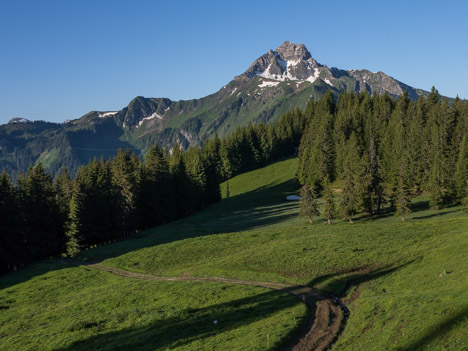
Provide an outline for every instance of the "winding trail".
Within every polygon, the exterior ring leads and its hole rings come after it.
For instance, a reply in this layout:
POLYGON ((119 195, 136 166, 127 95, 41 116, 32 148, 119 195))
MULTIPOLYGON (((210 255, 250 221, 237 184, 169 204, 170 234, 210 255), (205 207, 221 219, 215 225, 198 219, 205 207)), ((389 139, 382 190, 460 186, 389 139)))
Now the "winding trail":
POLYGON ((228 278, 214 277, 164 277, 132 272, 117 268, 106 266, 99 263, 74 261, 69 259, 66 262, 76 266, 85 266, 125 277, 137 279, 157 281, 171 281, 216 282, 228 284, 246 285, 259 287, 288 293, 300 299, 310 310, 308 323, 296 338, 286 349, 288 351, 298 351, 327 350, 334 343, 344 327, 347 316, 347 309, 340 300, 321 290, 305 286, 284 284, 268 282, 261 282, 228 278))

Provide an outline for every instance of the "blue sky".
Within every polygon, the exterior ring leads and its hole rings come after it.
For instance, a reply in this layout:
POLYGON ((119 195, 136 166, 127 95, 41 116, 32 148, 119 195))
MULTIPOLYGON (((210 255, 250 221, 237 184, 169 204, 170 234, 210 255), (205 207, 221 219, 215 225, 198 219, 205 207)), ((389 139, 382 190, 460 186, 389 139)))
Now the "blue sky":
POLYGON ((248 68, 255 59, 286 40, 305 44, 315 59, 320 63, 345 69, 366 68, 372 71, 382 71, 412 86, 428 90, 434 85, 442 95, 468 98, 468 47, 466 43, 468 32, 468 4, 463 1, 342 1, 338 0, 310 1, 206 1, 80 0, 70 1, 0 0, 0 123, 6 123, 12 116, 60 122, 79 117, 92 110, 104 111, 122 109, 134 96, 167 97, 174 100, 197 98, 213 93, 248 68))

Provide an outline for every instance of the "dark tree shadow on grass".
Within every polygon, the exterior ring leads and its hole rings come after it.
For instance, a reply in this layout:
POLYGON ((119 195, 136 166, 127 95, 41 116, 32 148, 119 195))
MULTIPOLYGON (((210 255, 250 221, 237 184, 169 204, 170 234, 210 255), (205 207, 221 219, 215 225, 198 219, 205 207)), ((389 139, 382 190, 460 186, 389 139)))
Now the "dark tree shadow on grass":
POLYGON ((415 220, 427 219, 431 218, 438 217, 463 211, 463 209, 457 208, 453 209, 454 206, 450 206, 436 211, 439 211, 435 213, 422 216, 413 216, 412 219, 415 220))
MULTIPOLYGON (((425 350, 428 345, 435 340, 440 338, 451 331, 456 326, 463 321, 468 320, 468 304, 462 310, 453 317, 446 320, 445 321, 432 326, 428 329, 426 335, 406 346, 397 350, 399 351, 414 351, 425 350)), ((468 335, 467 340, 468 342, 468 335)))
POLYGON ((0 290, 28 281, 33 278, 41 276, 49 272, 57 270, 66 269, 70 269, 70 265, 62 263, 62 260, 44 260, 25 267, 18 271, 14 271, 7 274, 1 277, 0 282, 0 290))
MULTIPOLYGON (((275 291, 268 291, 261 294, 199 309, 188 309, 184 311, 177 317, 168 317, 148 325, 127 328, 119 331, 103 333, 75 342, 71 345, 55 350, 58 351, 107 350, 143 350, 170 349, 186 345, 197 340, 204 340, 221 333, 236 329, 266 319, 283 310, 302 303, 299 299, 292 297, 285 299, 283 293, 275 291), (215 320, 219 321, 218 325, 213 325, 215 320)), ((282 349, 297 336, 307 324, 307 318, 303 318, 297 328, 293 328, 277 345, 270 345, 276 350, 282 349)), ((83 328, 99 328, 92 332, 98 333, 101 326, 93 321, 88 321, 81 324, 83 328)), ((296 318, 291 314, 291 321, 296 318)), ((265 347, 267 342, 265 334, 265 347)), ((268 333, 268 329, 263 332, 268 333)))
POLYGON ((372 270, 371 268, 361 268, 354 271, 341 271, 331 274, 324 275, 317 277, 310 281, 308 285, 315 287, 321 283, 326 281, 325 285, 321 286, 321 290, 323 290, 336 295, 342 295, 349 289, 354 286, 377 279, 401 269, 416 261, 413 260, 397 266, 387 266, 372 270), (340 278, 333 278, 338 277, 340 278))

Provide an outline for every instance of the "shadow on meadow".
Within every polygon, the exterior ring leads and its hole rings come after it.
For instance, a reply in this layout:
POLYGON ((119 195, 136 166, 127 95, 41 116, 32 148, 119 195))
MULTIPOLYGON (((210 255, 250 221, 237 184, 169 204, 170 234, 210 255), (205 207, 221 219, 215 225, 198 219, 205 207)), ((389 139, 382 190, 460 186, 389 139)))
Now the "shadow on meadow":
POLYGON ((407 266, 416 261, 412 260, 408 262, 397 266, 386 266, 375 269, 369 267, 335 272, 335 273, 319 276, 310 281, 308 285, 311 286, 316 287, 320 285, 322 290, 338 295, 344 295, 352 286, 356 286, 363 283, 378 279, 386 275, 390 274, 407 266))
MULTIPOLYGON (((17 271, 11 272, 5 275, 0 277, 0 290, 28 281, 33 278, 41 276, 49 272, 59 270, 66 269, 70 269, 70 265, 66 264, 61 260, 44 260, 25 267, 17 271)), ((11 290, 10 293, 14 293, 11 290)))
POLYGON ((453 208, 457 206, 455 205, 451 206, 448 206, 443 208, 439 210, 433 210, 437 212, 421 216, 413 216, 412 219, 415 220, 427 219, 437 217, 443 216, 457 212, 461 212, 464 210, 460 208, 453 208))
POLYGON ((403 348, 399 348, 398 351, 412 351, 425 350, 428 345, 433 341, 442 337, 450 331, 464 320, 468 320, 468 305, 466 305, 461 311, 454 316, 442 322, 429 327, 425 335, 403 348))
MULTIPOLYGON (((280 311, 302 303, 299 299, 291 297, 285 301, 284 295, 275 291, 269 291, 253 296, 239 299, 198 309, 188 309, 176 317, 170 317, 159 320, 149 325, 130 327, 122 330, 95 335, 62 348, 55 351, 91 350, 143 350, 170 349, 186 345, 196 341, 202 341, 213 336, 239 328, 266 319, 280 311), (217 325, 213 324, 215 320, 219 321, 217 325)), ((292 330, 275 345, 270 345, 276 350, 282 349, 295 338, 297 337, 303 328, 292 328, 292 330)), ((92 332, 99 333, 100 324, 93 321, 87 321, 81 324, 82 328, 98 328, 92 332)), ((304 328, 307 323, 307 318, 299 320, 291 313, 291 323, 297 322, 304 328)), ((266 343, 261 346, 267 347, 267 334, 271 332, 266 329, 262 331, 261 337, 266 343)), ((250 347, 248 340, 244 340, 246 349, 250 347)), ((211 349, 216 345, 210 345, 211 349)))

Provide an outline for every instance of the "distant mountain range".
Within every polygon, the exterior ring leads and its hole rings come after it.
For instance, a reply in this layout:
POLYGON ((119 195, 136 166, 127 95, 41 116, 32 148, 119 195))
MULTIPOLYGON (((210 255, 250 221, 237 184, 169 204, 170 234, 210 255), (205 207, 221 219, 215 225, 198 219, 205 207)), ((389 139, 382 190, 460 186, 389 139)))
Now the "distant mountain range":
POLYGON ((129 148, 143 154, 151 144, 170 145, 177 141, 184 147, 201 144, 206 139, 216 134, 222 137, 234 131, 237 127, 260 122, 266 123, 277 120, 281 114, 296 107, 303 108, 311 98, 318 99, 330 90, 335 94, 346 91, 361 92, 398 96, 406 92, 411 99, 416 99, 421 95, 428 95, 426 91, 409 86, 381 72, 374 73, 367 70, 343 70, 318 63, 303 44, 296 44, 286 41, 274 51, 270 51, 254 61, 249 68, 215 93, 199 99, 180 101, 175 101, 165 98, 151 98, 137 97, 120 111, 92 111, 78 119, 67 121, 61 124, 41 121, 31 122, 24 118, 14 118, 7 124, 0 126, 0 169, 6 169, 15 179, 18 172, 24 172, 29 165, 41 161, 53 175, 64 166, 73 173, 83 164, 95 157, 109 157, 115 154, 118 148, 129 148))

